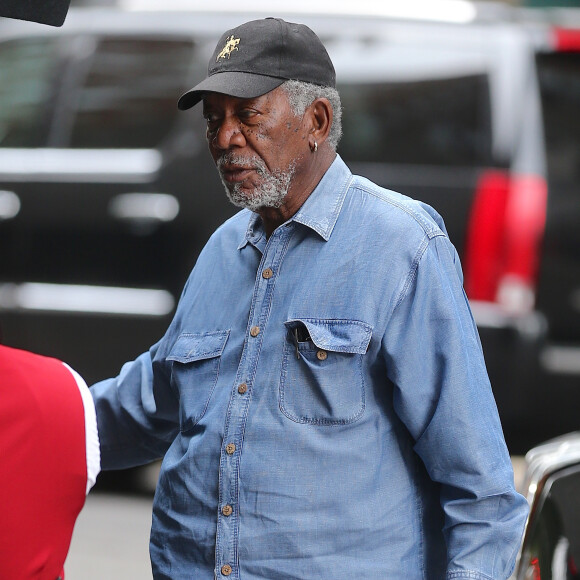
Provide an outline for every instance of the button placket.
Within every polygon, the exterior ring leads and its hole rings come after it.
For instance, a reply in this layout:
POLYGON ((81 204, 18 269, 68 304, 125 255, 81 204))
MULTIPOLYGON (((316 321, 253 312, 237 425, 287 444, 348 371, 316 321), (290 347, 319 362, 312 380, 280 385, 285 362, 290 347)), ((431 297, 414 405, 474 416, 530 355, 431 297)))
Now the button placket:
POLYGON ((281 228, 270 237, 264 249, 262 263, 267 259, 271 266, 261 269, 260 274, 256 279, 250 313, 249 337, 245 342, 237 373, 238 378, 230 396, 224 429, 222 455, 220 460, 219 491, 216 538, 216 573, 233 578, 239 578, 238 554, 239 520, 239 482, 237 477, 242 446, 242 439, 251 399, 248 395, 251 389, 256 388, 253 382, 259 359, 265 327, 270 313, 270 308, 274 286, 270 281, 274 276, 285 253, 292 233, 292 228, 281 228))

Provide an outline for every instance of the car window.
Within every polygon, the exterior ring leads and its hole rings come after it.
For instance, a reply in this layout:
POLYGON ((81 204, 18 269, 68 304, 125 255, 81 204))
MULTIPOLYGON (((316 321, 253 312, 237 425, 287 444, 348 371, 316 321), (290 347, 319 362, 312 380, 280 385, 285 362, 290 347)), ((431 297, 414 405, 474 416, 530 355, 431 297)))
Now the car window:
POLYGON ((0 147, 38 147, 44 144, 50 121, 50 113, 48 106, 53 97, 59 62, 56 39, 42 38, 29 38, 4 42, 0 46, 0 147))
POLYGON ((176 104, 178 96, 187 89, 186 83, 193 56, 193 44, 189 41, 154 39, 115 38, 101 40, 94 52, 86 79, 76 99, 75 118, 69 144, 73 148, 146 148, 156 146, 168 133, 178 112, 176 104))
POLYGON ((577 145, 580 141, 580 87, 580 53, 554 53, 538 55, 537 61, 544 119, 544 126, 549 178, 552 185, 573 186, 580 181, 580 149, 577 145))
POLYGON ((344 84, 339 87, 343 105, 343 117, 344 135, 340 145, 340 153, 348 160, 358 161, 468 166, 489 164, 491 155, 491 130, 489 89, 487 75, 476 74, 462 77, 409 82, 362 84, 344 84))

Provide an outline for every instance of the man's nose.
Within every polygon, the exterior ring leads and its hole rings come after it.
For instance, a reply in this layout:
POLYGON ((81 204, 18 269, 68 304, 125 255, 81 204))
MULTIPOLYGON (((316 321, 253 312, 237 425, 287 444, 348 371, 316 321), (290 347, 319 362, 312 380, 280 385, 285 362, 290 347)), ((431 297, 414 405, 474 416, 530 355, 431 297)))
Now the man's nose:
POLYGON ((243 147, 246 143, 245 138, 241 130, 240 123, 233 119, 226 117, 218 128, 212 140, 212 145, 218 149, 223 150, 227 150, 233 147, 243 147))

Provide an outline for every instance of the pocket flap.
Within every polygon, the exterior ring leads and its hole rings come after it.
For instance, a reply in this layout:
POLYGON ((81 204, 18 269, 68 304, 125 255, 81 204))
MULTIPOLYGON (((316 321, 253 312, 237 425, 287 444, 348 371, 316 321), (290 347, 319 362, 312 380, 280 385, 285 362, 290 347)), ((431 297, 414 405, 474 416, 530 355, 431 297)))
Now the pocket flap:
POLYGON ((218 331, 200 333, 184 333, 179 336, 166 359, 183 363, 187 363, 199 360, 214 358, 221 355, 227 341, 230 330, 218 331))
POLYGON ((302 325, 306 328, 313 343, 319 348, 334 352, 339 352, 355 354, 365 354, 369 345, 372 334, 372 327, 364 322, 353 320, 300 318, 302 319, 291 319, 284 324, 291 330, 302 325))

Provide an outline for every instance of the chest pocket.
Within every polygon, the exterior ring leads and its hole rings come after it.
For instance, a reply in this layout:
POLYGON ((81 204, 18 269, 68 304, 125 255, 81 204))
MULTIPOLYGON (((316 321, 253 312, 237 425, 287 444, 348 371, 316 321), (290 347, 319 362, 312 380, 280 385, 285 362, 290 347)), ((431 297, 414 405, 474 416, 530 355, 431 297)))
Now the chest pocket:
POLYGON ((372 335, 372 327, 360 321, 303 318, 290 320, 285 323, 287 330, 279 393, 281 412, 295 422, 322 425, 338 425, 352 423, 362 416, 365 408, 365 388, 363 376, 362 363, 372 335))
POLYGON ((180 426, 182 431, 187 431, 197 424, 206 411, 219 375, 221 357, 229 335, 229 330, 203 333, 184 333, 179 336, 166 360, 172 361, 172 385, 179 393, 180 419, 180 426))

